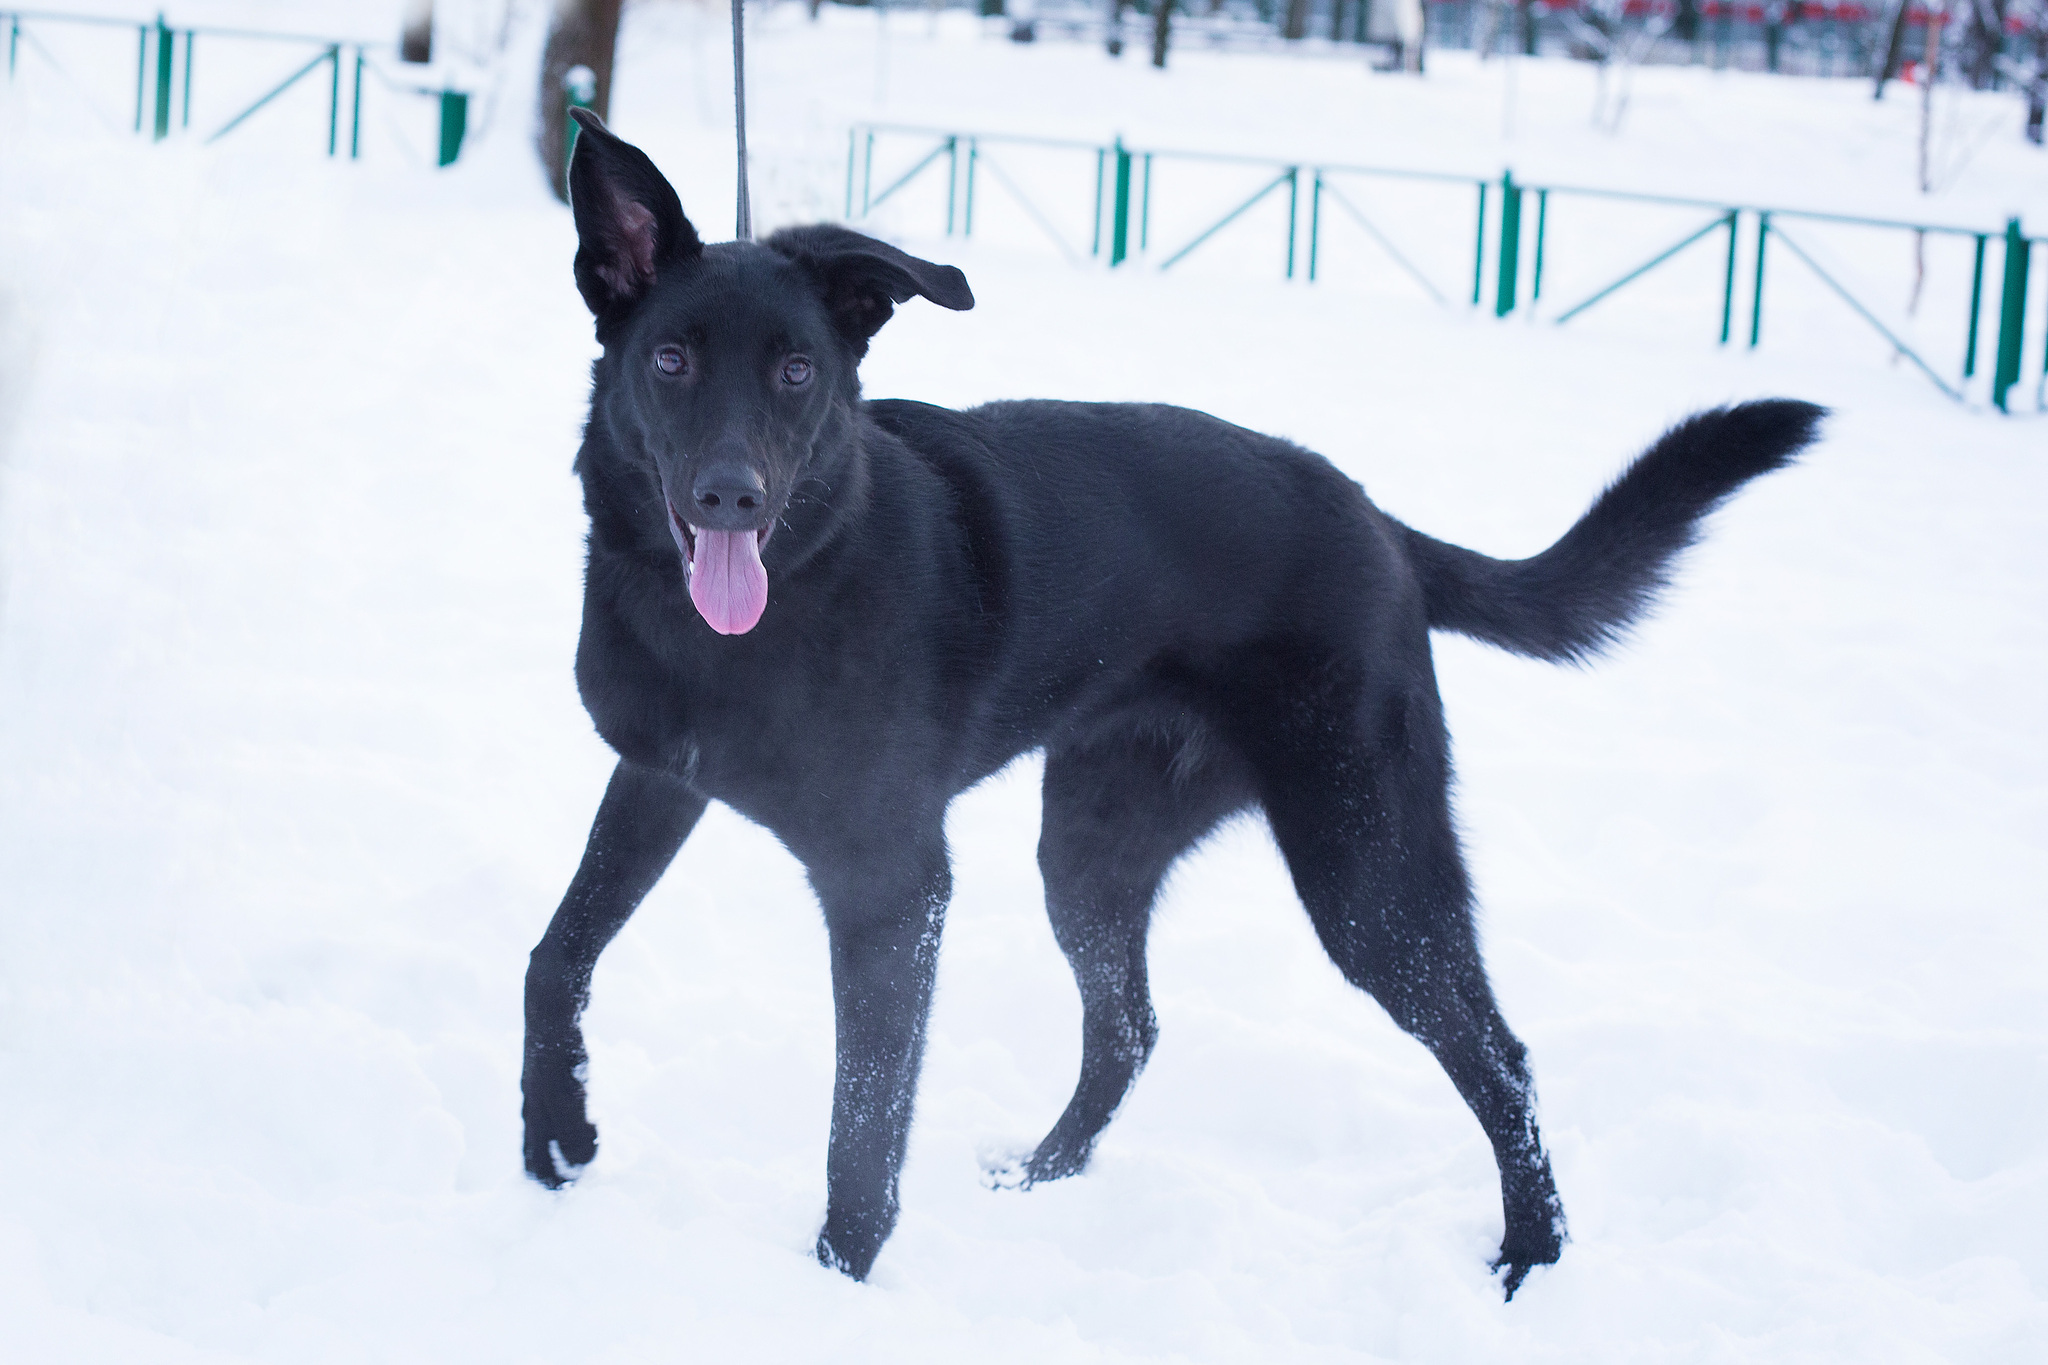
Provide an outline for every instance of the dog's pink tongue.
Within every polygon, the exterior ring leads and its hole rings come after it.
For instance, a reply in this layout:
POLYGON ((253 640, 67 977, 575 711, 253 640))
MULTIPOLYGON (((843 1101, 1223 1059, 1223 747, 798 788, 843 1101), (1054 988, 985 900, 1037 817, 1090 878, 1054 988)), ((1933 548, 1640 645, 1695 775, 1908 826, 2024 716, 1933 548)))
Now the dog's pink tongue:
POLYGON ((696 528, 696 551, 689 584, 691 599, 707 623, 722 635, 744 634, 757 624, 765 609, 768 579, 759 555, 757 534, 753 531, 721 531, 696 528))

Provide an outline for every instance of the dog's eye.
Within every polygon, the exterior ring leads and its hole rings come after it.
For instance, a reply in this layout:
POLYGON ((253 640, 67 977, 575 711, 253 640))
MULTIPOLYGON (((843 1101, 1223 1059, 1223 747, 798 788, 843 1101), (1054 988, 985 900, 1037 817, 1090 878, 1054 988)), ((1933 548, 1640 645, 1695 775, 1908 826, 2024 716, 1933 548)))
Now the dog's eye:
POLYGON ((811 378, 814 368, 808 359, 801 357, 792 357, 786 361, 782 369, 782 379, 784 383, 793 386, 803 385, 811 378))
POLYGON ((654 360, 655 367, 664 374, 673 376, 684 373, 688 368, 686 356, 682 348, 675 346, 663 346, 655 351, 654 360))

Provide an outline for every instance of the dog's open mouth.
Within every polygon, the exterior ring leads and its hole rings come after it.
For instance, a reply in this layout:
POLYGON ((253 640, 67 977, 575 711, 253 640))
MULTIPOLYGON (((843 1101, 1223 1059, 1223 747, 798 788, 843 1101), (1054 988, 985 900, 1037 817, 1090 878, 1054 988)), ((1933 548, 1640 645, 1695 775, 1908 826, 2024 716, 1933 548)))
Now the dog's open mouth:
POLYGON ((691 600, 708 625, 721 634, 734 635, 749 632, 759 621, 766 607, 767 577, 760 555, 774 529, 772 525, 755 530, 724 531, 698 527, 681 518, 670 501, 667 505, 671 531, 685 560, 691 600))

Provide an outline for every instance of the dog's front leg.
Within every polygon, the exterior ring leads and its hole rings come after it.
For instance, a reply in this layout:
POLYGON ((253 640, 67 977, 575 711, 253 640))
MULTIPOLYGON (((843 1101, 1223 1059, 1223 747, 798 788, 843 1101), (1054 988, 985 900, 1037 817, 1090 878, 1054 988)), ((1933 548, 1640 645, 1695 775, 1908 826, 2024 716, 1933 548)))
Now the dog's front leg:
POLYGON ((828 1209, 815 1251, 820 1262, 863 1280, 898 1217, 898 1179, 904 1158, 940 940, 951 883, 942 830, 938 826, 893 837, 871 831, 861 854, 809 868, 827 918, 835 1008, 837 1061, 828 1165, 828 1209))
POLYGON ((579 1023, 597 958, 665 870, 706 808, 706 801, 673 776, 620 761, 607 787, 576 875, 540 943, 533 949, 525 982, 526 1036, 522 1080, 525 1165, 531 1176, 553 1189, 561 1186, 596 1154, 596 1130, 586 1117, 583 1072, 587 1058, 579 1023))

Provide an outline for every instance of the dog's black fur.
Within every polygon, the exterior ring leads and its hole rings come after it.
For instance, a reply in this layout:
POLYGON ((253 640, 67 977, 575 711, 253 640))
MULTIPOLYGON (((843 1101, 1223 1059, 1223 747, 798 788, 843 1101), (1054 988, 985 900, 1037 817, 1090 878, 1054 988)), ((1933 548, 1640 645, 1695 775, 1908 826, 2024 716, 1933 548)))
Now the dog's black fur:
POLYGON ((1053 929, 1076 974, 1084 1009, 1084 1056, 1072 1102, 1013 1178, 1021 1186, 1076 1174, 1155 1043, 1144 947, 1153 898, 1174 860, 1234 812, 1264 812, 1320 939, 1341 971, 1435 1054, 1488 1134, 1502 1174, 1505 1290, 1559 1255, 1565 1222, 1536 1122, 1525 1050, 1499 1014, 1481 963, 1466 876, 1447 803, 1449 759, 1427 632, 1452 629, 1540 659, 1580 660, 1610 642, 1640 614, 1703 516, 1749 479, 1783 465, 1816 434, 1821 409, 1785 400, 1697 414, 1662 437, 1553 548, 1525 561, 1492 561, 1399 524, 1321 457, 1195 412, 1161 406, 1007 402, 962 412, 860 398, 855 366, 895 305, 918 295, 955 310, 973 306, 964 276, 836 226, 784 230, 762 243, 703 245, 652 162, 581 111, 584 127, 570 176, 580 247, 574 269, 603 344, 579 469, 591 526, 578 685, 599 733, 621 755, 572 886, 530 961, 523 1089, 527 1170, 552 1188, 594 1157, 579 1021, 595 961, 716 798, 775 832, 808 870, 829 930, 838 1050, 820 1261, 864 1278, 892 1226, 950 877, 942 823, 951 798, 1032 749, 1046 754, 1040 860, 1053 929), (756 628, 720 635, 691 604, 682 547, 709 529, 761 531, 771 596, 756 628))

